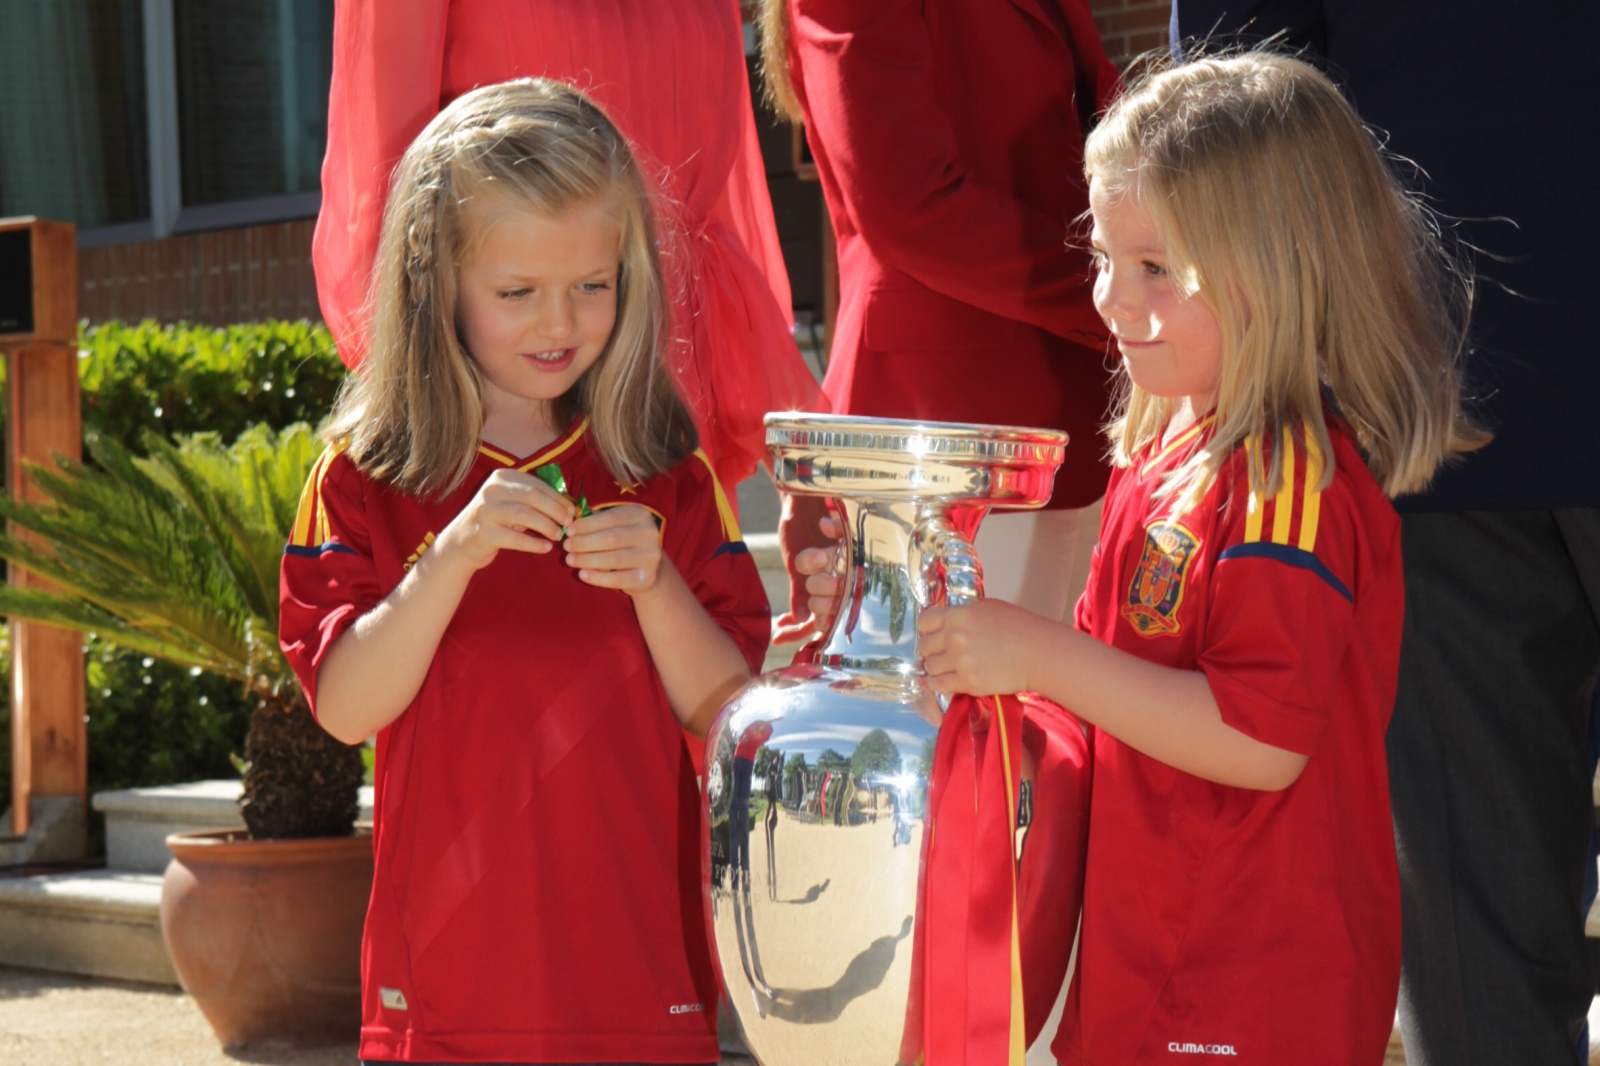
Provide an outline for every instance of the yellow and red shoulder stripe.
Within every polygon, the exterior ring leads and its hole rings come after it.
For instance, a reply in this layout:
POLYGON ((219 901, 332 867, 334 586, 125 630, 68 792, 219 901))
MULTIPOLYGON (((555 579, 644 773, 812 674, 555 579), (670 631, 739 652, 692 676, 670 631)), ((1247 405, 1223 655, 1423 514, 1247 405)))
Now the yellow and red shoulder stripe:
POLYGON ((708 479, 712 485, 726 543, 714 555, 728 553, 735 554, 746 553, 748 549, 743 540, 736 514, 715 472, 713 465, 702 449, 696 449, 693 454, 706 468, 708 479))
POLYGON ((323 501, 323 485, 329 470, 335 460, 347 448, 344 442, 327 446, 315 463, 304 487, 286 549, 286 554, 305 555, 316 555, 327 549, 350 551, 347 547, 333 541, 330 524, 323 501))
MULTIPOLYGON (((1315 554, 1321 510, 1321 480, 1325 464, 1321 449, 1314 439, 1306 436, 1298 442, 1294 434, 1282 435, 1281 485, 1276 493, 1250 492, 1243 541, 1222 551, 1218 561, 1244 557, 1270 558, 1314 572, 1348 600, 1353 598, 1348 588, 1315 554)), ((1259 437, 1245 440, 1246 459, 1255 482, 1264 481, 1265 459, 1259 437)))

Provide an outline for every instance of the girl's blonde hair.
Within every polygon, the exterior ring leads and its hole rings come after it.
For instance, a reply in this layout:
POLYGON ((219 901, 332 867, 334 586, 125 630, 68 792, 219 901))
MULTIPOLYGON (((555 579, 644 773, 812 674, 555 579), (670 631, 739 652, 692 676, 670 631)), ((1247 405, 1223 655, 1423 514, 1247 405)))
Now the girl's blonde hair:
MULTIPOLYGON (((1332 480, 1333 460, 1322 404, 1324 388, 1352 427, 1378 484, 1391 496, 1423 490, 1441 462, 1488 441, 1462 412, 1459 369, 1473 284, 1442 247, 1440 229, 1432 214, 1393 177, 1376 141, 1328 78, 1296 58, 1259 51, 1152 68, 1115 102, 1087 140, 1085 174, 1109 196, 1135 194, 1149 210, 1165 242, 1170 274, 1178 285, 1214 310, 1223 336, 1223 357, 1211 443, 1169 479, 1164 491, 1191 502, 1207 489, 1234 448, 1248 439, 1279 441, 1298 427, 1325 455, 1320 488, 1332 480)), ((1125 381, 1122 407, 1110 427, 1114 461, 1123 466, 1163 432, 1178 401, 1152 396, 1125 381)), ((1270 465, 1249 464, 1252 493, 1273 493, 1282 486, 1282 448, 1272 447, 1270 465)))
POLYGON ((766 102, 779 117, 796 124, 803 122, 802 109, 795 91, 789 66, 788 48, 790 33, 789 0, 760 0, 756 18, 760 39, 760 66, 766 102))
POLYGON ((370 355, 342 392, 325 436, 346 443, 352 459, 365 473, 415 495, 443 495, 462 484, 478 451, 483 418, 484 376, 463 344, 458 313, 458 265, 474 252, 482 235, 465 223, 466 205, 475 198, 550 216, 598 201, 611 212, 621 228, 616 325, 599 359, 566 394, 551 403, 557 427, 587 415, 595 447, 614 476, 631 484, 672 468, 698 446, 692 418, 657 358, 667 331, 667 310, 648 187, 624 138, 603 112, 574 87, 546 79, 521 79, 473 90, 447 106, 412 143, 396 169, 378 247, 372 296, 370 355))

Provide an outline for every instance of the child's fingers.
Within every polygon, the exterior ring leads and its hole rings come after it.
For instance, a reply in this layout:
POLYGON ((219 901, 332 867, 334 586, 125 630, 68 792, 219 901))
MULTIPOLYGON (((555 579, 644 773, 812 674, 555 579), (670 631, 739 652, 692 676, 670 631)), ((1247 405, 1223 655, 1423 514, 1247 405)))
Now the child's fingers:
POLYGON ((659 536, 653 524, 619 526, 595 531, 590 527, 580 527, 575 523, 566 528, 567 550, 578 554, 630 550, 645 550, 659 552, 659 536), (589 529, 579 533, 578 529, 589 529))
POLYGON ((534 533, 507 526, 485 531, 485 539, 495 548, 537 553, 547 553, 553 550, 555 546, 552 539, 540 536, 534 533))
POLYGON ((588 584, 598 587, 621 590, 626 592, 639 591, 651 587, 650 573, 644 568, 632 568, 617 570, 598 570, 585 568, 578 571, 579 578, 588 584))
POLYGON ((558 518, 518 500, 502 500, 485 503, 480 513, 485 526, 505 529, 514 533, 540 537, 547 543, 560 540, 562 527, 558 518))
POLYGON ((578 570, 581 579, 592 585, 629 591, 637 591, 651 587, 662 558, 659 531, 652 512, 635 505, 624 505, 599 511, 590 516, 575 520, 566 530, 566 564, 578 570))
POLYGON ((964 678, 949 656, 945 654, 924 655, 922 662, 923 668, 927 676, 927 682, 936 692, 951 693, 965 690, 964 678))
POLYGON ((531 491, 530 495, 521 501, 525 505, 547 516, 555 522, 558 529, 565 529, 578 515, 577 507, 567 498, 557 493, 542 482, 536 482, 537 487, 531 491))
POLYGON ((945 627, 948 608, 940 606, 926 610, 919 616, 917 626, 919 633, 923 638, 927 638, 942 631, 945 627))
POLYGON ((567 565, 577 569, 599 571, 621 571, 633 569, 653 569, 660 552, 637 547, 629 546, 607 551, 575 551, 569 542, 565 558, 567 565))
POLYGON ((511 470, 495 471, 485 483, 481 493, 486 502, 519 504, 548 516, 555 522, 558 530, 573 521, 577 513, 577 507, 571 500, 557 492, 542 480, 526 472, 511 470))
POLYGON ((627 544, 659 542, 660 533, 655 516, 651 511, 636 505, 621 505, 597 510, 591 515, 575 519, 567 526, 566 535, 581 550, 603 550, 627 544))
POLYGON ((936 652, 923 655, 922 663, 929 685, 937 691, 944 693, 965 692, 974 693, 973 679, 969 675, 959 657, 948 652, 936 652))

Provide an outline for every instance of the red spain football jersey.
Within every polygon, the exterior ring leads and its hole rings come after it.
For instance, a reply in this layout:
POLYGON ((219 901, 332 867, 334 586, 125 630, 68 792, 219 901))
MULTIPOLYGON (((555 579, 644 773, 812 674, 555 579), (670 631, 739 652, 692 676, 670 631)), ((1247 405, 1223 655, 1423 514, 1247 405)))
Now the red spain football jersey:
POLYGON ((1400 961, 1400 906, 1383 739, 1395 692, 1403 609, 1399 523, 1342 423, 1329 416, 1336 472, 1328 489, 1316 490, 1325 457, 1299 434, 1283 442, 1284 488, 1267 498, 1250 496, 1246 463, 1266 461, 1258 444, 1237 448, 1202 501, 1182 514, 1155 496, 1162 479, 1208 440, 1206 422, 1112 475, 1090 584, 1078 608, 1078 628, 1143 659, 1205 674, 1225 721, 1254 739, 1310 757, 1299 779, 1280 793, 1224 786, 1167 766, 1097 730, 1081 945, 1068 1016, 1054 1049, 1062 1063, 1119 1066, 1148 1063, 1371 1064, 1381 1061, 1392 1026, 1400 961))
MULTIPOLYGON (((502 552, 473 578, 412 705, 378 735, 375 798, 376 875, 363 938, 363 1060, 714 1062, 716 991, 699 897, 699 796, 682 732, 670 709, 627 594, 582 584, 560 553, 502 552)), ((314 468, 281 569, 282 644, 315 707, 317 665, 344 629, 389 593, 494 470, 559 463, 570 495, 596 508, 637 502, 661 522, 664 549, 707 610, 759 668, 771 619, 761 584, 722 490, 699 455, 640 485, 620 485, 591 450, 586 421, 534 457, 516 458, 484 445, 465 484, 443 500, 418 499, 371 480, 332 448, 314 468)))

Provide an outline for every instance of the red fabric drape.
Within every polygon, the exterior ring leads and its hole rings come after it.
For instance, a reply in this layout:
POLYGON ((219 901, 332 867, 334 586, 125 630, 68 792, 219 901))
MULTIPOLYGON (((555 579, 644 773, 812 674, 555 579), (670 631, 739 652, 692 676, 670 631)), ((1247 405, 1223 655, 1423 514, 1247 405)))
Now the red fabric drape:
POLYGON ((1081 727, 1064 710, 1030 695, 954 699, 940 729, 935 750, 913 952, 911 996, 901 1054, 903 1063, 931 1066, 1021 1066, 1027 1043, 1042 1026, 1064 977, 1081 899, 1089 775, 1088 749, 1081 727), (1035 767, 1035 814, 1020 867, 1016 857, 1016 815, 1025 746, 1035 767))

